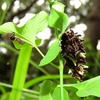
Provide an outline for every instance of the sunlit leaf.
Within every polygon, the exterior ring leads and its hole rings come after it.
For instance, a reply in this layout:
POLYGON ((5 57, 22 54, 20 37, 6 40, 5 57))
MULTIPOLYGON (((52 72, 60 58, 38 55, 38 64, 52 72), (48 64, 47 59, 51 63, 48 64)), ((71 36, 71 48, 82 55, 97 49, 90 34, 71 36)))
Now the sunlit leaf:
POLYGON ((25 46, 27 46, 27 44, 29 44, 33 46, 36 46, 35 42, 35 38, 37 33, 43 30, 47 27, 48 21, 48 14, 46 12, 42 11, 35 15, 32 19, 31 19, 27 21, 25 25, 21 27, 17 27, 14 23, 10 22, 8 22, 0 26, 0 34, 10 33, 14 32, 14 33, 17 38, 22 38, 20 39, 25 40, 23 41, 28 43, 26 43, 22 45, 21 46, 19 42, 19 45, 18 42, 14 41, 13 41, 15 46, 18 48, 25 46))
POLYGON ((78 89, 77 94, 79 97, 83 97, 92 95, 95 96, 100 97, 100 76, 96 77, 91 79, 75 85, 73 86, 78 89))
POLYGON ((58 40, 54 42, 50 47, 47 53, 43 59, 41 61, 39 65, 40 66, 41 66, 45 65, 49 63, 56 58, 60 50, 59 44, 59 40, 58 40))
POLYGON ((43 11, 42 11, 39 13, 34 17, 27 22, 21 29, 19 28, 20 33, 21 31, 20 35, 25 39, 34 44, 35 44, 35 38, 37 33, 43 30, 47 27, 48 17, 47 13, 43 11))
POLYGON ((93 95, 92 96, 100 97, 100 76, 93 78, 83 82, 75 84, 66 85, 66 87, 70 87, 70 86, 78 89, 79 90, 75 93, 80 97, 85 97, 93 95))
POLYGON ((60 2, 54 1, 55 2, 51 2, 50 6, 51 10, 52 8, 60 12, 64 12, 65 5, 60 2))
POLYGON ((49 20, 48 22, 49 26, 54 27, 55 27, 61 30, 62 34, 66 29, 68 24, 68 16, 63 12, 64 10, 64 5, 60 3, 55 4, 57 3, 53 3, 51 6, 51 8, 49 20), (61 9, 60 10, 60 8, 61 8, 61 9))
POLYGON ((0 34, 11 33, 13 32, 17 33, 18 32, 16 28, 16 25, 12 22, 9 22, 5 23, 1 25, 0 26, 0 34))

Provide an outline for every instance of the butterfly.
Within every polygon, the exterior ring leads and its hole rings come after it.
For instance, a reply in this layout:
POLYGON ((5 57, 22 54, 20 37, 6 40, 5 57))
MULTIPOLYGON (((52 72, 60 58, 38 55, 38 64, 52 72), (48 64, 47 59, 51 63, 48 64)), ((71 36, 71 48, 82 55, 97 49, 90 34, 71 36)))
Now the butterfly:
POLYGON ((69 73, 71 73, 74 78, 81 80, 83 80, 84 77, 86 72, 88 71, 84 70, 89 67, 84 65, 86 63, 86 59, 85 54, 86 53, 84 48, 82 44, 84 40, 82 40, 78 37, 82 36, 77 34, 78 33, 74 33, 74 32, 70 27, 70 30, 66 31, 65 32, 62 36, 61 41, 61 53, 63 58, 64 58, 66 62, 65 66, 68 66, 70 70, 69 73))
POLYGON ((9 38, 9 39, 13 41, 17 41, 21 44, 23 45, 24 44, 24 40, 23 42, 20 38, 16 37, 14 33, 5 33, 5 36, 9 38))

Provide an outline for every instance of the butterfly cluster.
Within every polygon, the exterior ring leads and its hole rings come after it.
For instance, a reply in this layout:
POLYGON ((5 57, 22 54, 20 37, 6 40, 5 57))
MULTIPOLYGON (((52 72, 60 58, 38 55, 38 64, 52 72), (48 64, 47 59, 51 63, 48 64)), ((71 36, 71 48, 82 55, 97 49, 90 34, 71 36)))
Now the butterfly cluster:
POLYGON ((75 32, 70 28, 70 30, 65 32, 62 36, 61 41, 61 53, 63 58, 64 58, 66 62, 65 66, 68 66, 70 70, 69 72, 71 73, 74 78, 81 80, 83 80, 84 77, 86 72, 87 72, 86 70, 87 66, 83 65, 86 63, 85 51, 84 48, 82 44, 84 40, 82 40, 78 37, 82 36, 77 34, 78 33, 73 33, 75 32))

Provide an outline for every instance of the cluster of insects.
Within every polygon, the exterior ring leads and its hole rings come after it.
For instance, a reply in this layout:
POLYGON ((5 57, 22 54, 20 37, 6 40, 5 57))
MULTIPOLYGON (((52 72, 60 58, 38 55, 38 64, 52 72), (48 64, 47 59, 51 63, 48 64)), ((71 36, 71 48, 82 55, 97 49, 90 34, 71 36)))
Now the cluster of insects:
POLYGON ((5 36, 9 38, 9 39, 13 41, 18 41, 22 46, 24 44, 24 40, 23 42, 20 38, 16 37, 14 33, 5 33, 5 36))
POLYGON ((83 80, 84 76, 85 76, 85 72, 88 72, 84 69, 88 67, 84 65, 86 62, 86 58, 84 54, 85 54, 85 51, 83 46, 82 44, 83 42, 84 41, 79 38, 81 35, 76 34, 78 33, 74 33, 74 32, 70 27, 70 30, 65 32, 62 36, 61 43, 61 51, 62 49, 61 53, 66 62, 65 66, 68 66, 70 70, 69 72, 71 73, 74 78, 81 80, 83 80))

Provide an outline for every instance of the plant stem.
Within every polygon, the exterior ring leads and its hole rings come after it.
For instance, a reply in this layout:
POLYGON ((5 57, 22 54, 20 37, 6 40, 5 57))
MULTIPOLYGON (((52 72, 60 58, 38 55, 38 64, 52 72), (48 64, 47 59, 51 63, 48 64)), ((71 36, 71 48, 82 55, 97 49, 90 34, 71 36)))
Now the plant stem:
MULTIPOLYGON (((38 47, 35 47, 36 49, 42 57, 45 57, 43 53, 42 53, 38 47)), ((52 63, 49 64, 58 69, 58 66, 52 63)))
MULTIPOLYGON (((28 88, 34 85, 39 83, 44 80, 48 80, 51 79, 52 80, 59 79, 61 77, 58 75, 50 75, 46 76, 48 75, 44 75, 30 80, 27 82, 26 82, 24 87, 27 88, 28 88)), ((73 77, 69 76, 71 75, 64 75, 63 78, 67 79, 68 77, 68 79, 73 77)))
POLYGON ((15 73, 13 81, 13 88, 11 92, 9 100, 20 100, 20 98, 22 93, 23 92, 18 90, 22 90, 24 86, 25 81, 28 68, 30 58, 32 49, 32 47, 28 46, 30 47, 23 47, 20 51, 19 56, 17 61, 15 73))
POLYGON ((61 54, 59 54, 59 61, 60 65, 59 69, 60 73, 60 81, 61 93, 61 100, 65 100, 64 99, 63 86, 63 64, 61 56, 61 54))
MULTIPOLYGON (((35 94, 39 94, 39 92, 27 89, 23 88, 24 89, 18 91, 21 91, 31 93, 35 94)), ((13 86, 12 85, 0 82, 0 85, 8 88, 13 88, 13 86)))
MULTIPOLYGON (((59 58, 59 64, 60 66, 59 67, 60 79, 61 92, 61 100, 65 100, 64 99, 63 86, 63 63, 62 58, 60 52, 58 56, 59 58)), ((58 31, 56 27, 55 30, 56 39, 59 39, 58 33, 58 31)), ((59 40, 59 41, 60 41, 61 40, 59 40)))
POLYGON ((30 59, 30 64, 31 64, 35 67, 42 72, 47 75, 51 75, 41 67, 38 66, 38 64, 31 60, 30 59))
POLYGON ((36 49, 43 58, 44 56, 44 55, 36 45, 35 47, 36 49))

